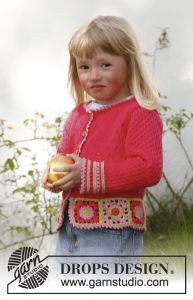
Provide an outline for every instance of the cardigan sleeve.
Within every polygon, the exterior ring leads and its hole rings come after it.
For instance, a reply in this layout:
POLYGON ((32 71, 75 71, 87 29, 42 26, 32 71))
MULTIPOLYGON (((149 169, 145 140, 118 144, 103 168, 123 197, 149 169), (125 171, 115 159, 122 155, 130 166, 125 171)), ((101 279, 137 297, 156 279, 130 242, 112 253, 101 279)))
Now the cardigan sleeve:
POLYGON ((162 123, 159 114, 156 110, 149 110, 141 108, 137 108, 133 113, 128 125, 127 135, 125 141, 125 151, 126 155, 124 159, 118 156, 117 160, 107 159, 103 162, 97 162, 84 159, 82 170, 82 182, 80 190, 80 193, 100 193, 125 192, 141 188, 152 186, 158 183, 162 174, 162 123))
POLYGON ((74 110, 73 109, 64 123, 62 134, 62 136, 60 140, 59 144, 57 148, 57 153, 65 155, 66 154, 71 153, 70 142, 71 131, 72 127, 73 121, 74 110))

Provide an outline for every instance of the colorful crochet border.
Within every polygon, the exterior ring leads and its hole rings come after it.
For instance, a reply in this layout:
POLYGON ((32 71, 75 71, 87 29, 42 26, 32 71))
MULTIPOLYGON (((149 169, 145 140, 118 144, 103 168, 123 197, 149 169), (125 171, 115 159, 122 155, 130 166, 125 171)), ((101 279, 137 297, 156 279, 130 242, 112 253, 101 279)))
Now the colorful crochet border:
POLYGON ((106 198, 102 199, 74 198, 70 198, 69 209, 69 218, 72 225, 76 227, 84 229, 104 228, 121 229, 119 228, 131 227, 136 229, 145 230, 146 228, 146 221, 145 212, 142 199, 136 198, 131 199, 127 198, 106 198))

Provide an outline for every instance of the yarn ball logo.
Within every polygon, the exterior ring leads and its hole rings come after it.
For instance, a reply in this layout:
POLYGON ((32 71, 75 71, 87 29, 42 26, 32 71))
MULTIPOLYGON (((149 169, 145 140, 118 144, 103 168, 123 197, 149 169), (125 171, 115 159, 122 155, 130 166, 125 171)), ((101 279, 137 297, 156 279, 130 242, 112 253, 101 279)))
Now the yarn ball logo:
POLYGON ((43 264, 43 259, 41 262, 37 249, 30 247, 21 247, 13 252, 10 256, 8 262, 8 271, 14 271, 14 280, 18 280, 19 282, 19 286, 26 289, 34 289, 42 285, 46 280, 48 276, 49 271, 49 267, 48 266, 43 264))

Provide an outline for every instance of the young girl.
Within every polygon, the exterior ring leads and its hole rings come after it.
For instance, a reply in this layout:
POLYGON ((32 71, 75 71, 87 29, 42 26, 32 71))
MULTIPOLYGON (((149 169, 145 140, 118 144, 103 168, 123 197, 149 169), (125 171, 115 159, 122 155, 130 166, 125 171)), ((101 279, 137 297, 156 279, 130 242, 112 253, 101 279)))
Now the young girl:
POLYGON ((62 168, 58 168, 54 171, 65 171, 70 172, 65 177, 52 184, 47 183, 47 176, 48 170, 45 171, 43 181, 44 187, 52 192, 63 192, 63 198, 60 215, 58 220, 59 240, 57 254, 64 255, 141 255, 143 248, 143 236, 146 226, 143 196, 145 189, 158 183, 162 173, 162 123, 157 109, 158 105, 158 96, 148 75, 135 34, 127 21, 123 18, 112 16, 99 16, 76 32, 69 43, 70 62, 69 73, 69 81, 72 93, 76 102, 76 106, 70 114, 65 124, 62 137, 56 153, 64 155, 70 155, 76 163, 62 168))

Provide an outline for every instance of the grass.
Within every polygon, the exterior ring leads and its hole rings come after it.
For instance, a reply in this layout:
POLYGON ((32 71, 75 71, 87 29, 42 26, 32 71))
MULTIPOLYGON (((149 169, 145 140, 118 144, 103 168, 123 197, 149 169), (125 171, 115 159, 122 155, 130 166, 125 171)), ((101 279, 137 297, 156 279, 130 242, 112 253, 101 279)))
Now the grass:
POLYGON ((145 234, 144 245, 144 249, 145 253, 151 255, 155 254, 166 255, 170 255, 174 254, 176 255, 193 254, 193 205, 187 208, 186 205, 174 213, 171 209, 161 209, 159 210, 151 216, 147 217, 147 230, 145 234))
MULTIPOLYGON (((144 255, 171 255, 176 256, 181 255, 186 256, 187 262, 187 269, 188 273, 192 278, 193 260, 193 204, 189 209, 184 211, 180 219, 179 215, 171 220, 171 211, 163 216, 163 212, 159 211, 155 214, 153 216, 149 216, 147 222, 147 230, 144 237, 144 255)), ((173 259, 174 264, 176 259, 173 259)))
POLYGON ((151 231, 145 233, 144 244, 144 251, 146 255, 192 255, 193 257, 193 226, 191 229, 183 226, 180 229, 178 225, 176 229, 177 230, 172 230, 166 233, 161 231, 156 233, 152 233, 151 231))

